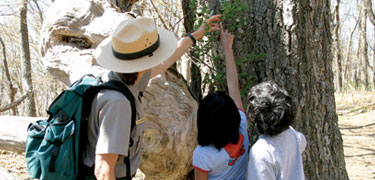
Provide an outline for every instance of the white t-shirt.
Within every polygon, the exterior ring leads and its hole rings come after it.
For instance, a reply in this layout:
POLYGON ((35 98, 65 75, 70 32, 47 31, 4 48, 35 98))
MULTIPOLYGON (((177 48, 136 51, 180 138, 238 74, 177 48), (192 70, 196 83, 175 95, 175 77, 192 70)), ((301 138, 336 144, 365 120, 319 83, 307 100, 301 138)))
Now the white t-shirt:
POLYGON ((306 141, 305 136, 301 133, 295 130, 291 127, 276 136, 272 136, 260 135, 257 141, 251 148, 249 154, 249 160, 247 176, 247 180, 305 180, 303 167, 302 154, 306 147, 306 141))
POLYGON ((193 167, 198 170, 208 173, 208 180, 244 180, 245 178, 247 168, 248 156, 249 142, 247 130, 247 119, 245 113, 241 110, 239 110, 240 115, 241 119, 240 126, 239 130, 240 136, 239 142, 243 141, 241 144, 239 143, 237 145, 229 144, 223 148, 219 150, 213 146, 202 146, 198 145, 194 151, 193 158, 193 167), (232 159, 227 151, 232 152, 232 159))

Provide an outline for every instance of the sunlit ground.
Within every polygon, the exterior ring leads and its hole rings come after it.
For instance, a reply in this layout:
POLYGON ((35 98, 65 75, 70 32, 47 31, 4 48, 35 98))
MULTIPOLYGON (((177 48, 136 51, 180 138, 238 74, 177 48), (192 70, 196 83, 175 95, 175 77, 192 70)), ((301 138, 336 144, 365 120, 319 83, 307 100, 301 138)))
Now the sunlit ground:
POLYGON ((375 92, 352 92, 348 93, 336 94, 337 111, 339 119, 339 126, 343 137, 346 166, 350 180, 375 180, 375 92))

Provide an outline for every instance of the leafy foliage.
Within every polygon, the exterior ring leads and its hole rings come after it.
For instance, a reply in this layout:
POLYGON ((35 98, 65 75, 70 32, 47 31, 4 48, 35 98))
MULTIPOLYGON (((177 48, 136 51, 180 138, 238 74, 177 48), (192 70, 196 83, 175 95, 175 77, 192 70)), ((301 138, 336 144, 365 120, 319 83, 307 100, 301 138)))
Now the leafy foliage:
MULTIPOLYGON (((227 91, 224 56, 220 47, 220 32, 212 32, 210 33, 206 33, 206 37, 199 42, 196 47, 194 53, 200 59, 193 59, 194 62, 205 71, 203 76, 204 90, 208 91, 219 90, 227 91), (220 49, 219 52, 215 52, 215 49, 220 49)), ((222 16, 223 26, 235 35, 243 32, 242 28, 244 27, 246 13, 249 6, 239 0, 222 0, 217 4, 218 8, 215 12, 208 7, 208 1, 190 0, 190 9, 196 9, 196 12, 194 22, 198 22, 194 25, 196 30, 204 20, 215 14, 221 14, 222 16)), ((244 65, 250 62, 265 58, 267 54, 242 54, 241 57, 235 57, 237 66, 242 99, 245 100, 248 91, 253 84, 244 65)))

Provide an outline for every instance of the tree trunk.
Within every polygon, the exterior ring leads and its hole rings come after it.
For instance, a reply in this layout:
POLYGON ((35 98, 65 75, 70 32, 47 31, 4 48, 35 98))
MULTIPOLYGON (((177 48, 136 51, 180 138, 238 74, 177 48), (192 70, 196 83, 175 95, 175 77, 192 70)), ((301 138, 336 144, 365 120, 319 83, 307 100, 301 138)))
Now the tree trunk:
MULTIPOLYGON (((17 89, 15 88, 14 87, 11 79, 9 70, 7 60, 6 52, 6 48, 4 43, 1 37, 0 38, 0 44, 1 44, 3 48, 2 52, 3 56, 3 62, 5 74, 9 84, 9 96, 11 105, 13 103, 14 103, 16 92, 17 94, 17 89)), ((14 107, 13 106, 12 111, 13 115, 16 116, 17 114, 16 108, 14 107)))
POLYGON ((368 14, 368 16, 372 24, 375 25, 375 14, 373 10, 371 0, 364 0, 366 4, 365 6, 368 14))
MULTIPOLYGON (((369 86, 368 79, 368 48, 366 31, 367 27, 367 19, 366 2, 367 1, 363 0, 359 3, 359 43, 358 47, 359 69, 360 71, 362 66, 363 75, 364 79, 364 85, 366 90, 368 90, 369 86)), ((357 77, 361 79, 361 76, 357 77)))
POLYGON ((358 59, 357 57, 357 66, 355 70, 354 78, 355 84, 355 90, 359 91, 358 90, 360 89, 359 85, 360 87, 361 76, 360 63, 359 59, 360 61, 360 58, 358 56, 358 52, 357 55, 358 59))
MULTIPOLYGON (((366 2, 366 6, 365 6, 367 10, 367 13, 371 23, 373 24, 374 28, 374 34, 375 32, 375 14, 373 10, 371 0, 365 0, 366 2)), ((373 62, 372 69, 373 77, 372 75, 373 79, 373 87, 375 90, 375 40, 372 42, 374 43, 373 46, 374 50, 373 48, 373 62)))
MULTIPOLYGON (((358 25, 358 20, 357 20, 355 25, 353 29, 350 34, 349 38, 346 53, 347 51, 346 58, 344 65, 344 76, 343 74, 344 79, 349 80, 351 79, 348 74, 349 74, 349 69, 350 69, 352 64, 354 64, 354 62, 352 60, 351 56, 353 40, 353 36, 356 29, 358 25)), ((350 84, 348 81, 347 83, 350 85, 350 84)), ((345 83, 345 80, 344 81, 345 83)))
MULTIPOLYGON (((202 83, 202 77, 200 72, 200 68, 194 63, 191 63, 192 62, 197 61, 195 60, 200 58, 195 54, 194 53, 194 49, 193 49, 189 51, 189 57, 191 58, 190 64, 190 75, 191 75, 189 83, 189 87, 192 93, 195 97, 198 100, 202 99, 202 86, 201 81, 202 83)), ((182 7, 184 18, 184 26, 186 33, 190 33, 194 31, 194 17, 196 12, 197 11, 192 9, 188 6, 190 5, 190 0, 182 0, 182 7)))
POLYGON ((339 10, 340 6, 340 0, 337 0, 337 4, 335 8, 335 13, 336 23, 335 32, 336 44, 335 42, 336 48, 336 62, 337 70, 336 74, 337 82, 337 89, 340 93, 341 92, 343 87, 342 74, 342 67, 341 60, 342 62, 341 50, 341 46, 340 33, 341 29, 340 18, 339 10))
MULTIPOLYGON (((248 68, 247 76, 254 84, 269 80, 274 80, 294 97, 298 104, 296 120, 294 126, 305 134, 308 144, 304 155, 304 167, 306 179, 312 180, 333 179, 348 180, 345 164, 342 138, 338 126, 338 119, 336 113, 332 64, 332 42, 330 4, 330 0, 300 0, 290 1, 268 0, 247 0, 248 9, 247 16, 241 17, 246 21, 244 26, 236 28, 234 33, 236 38, 234 46, 235 56, 237 60, 249 54, 266 54, 266 57, 249 61, 242 68, 248 68)), ((253 132, 254 127, 250 126, 250 131, 253 132)), ((234 18, 232 22, 237 22, 234 18)))
POLYGON ((20 20, 21 48, 21 57, 23 84, 24 87, 26 87, 26 91, 31 91, 31 95, 27 98, 26 103, 26 107, 27 115, 32 117, 36 117, 37 116, 36 111, 37 113, 36 108, 33 89, 32 80, 31 61, 30 56, 30 52, 28 36, 27 17, 27 5, 28 1, 27 0, 23 0, 23 2, 20 11, 20 20))

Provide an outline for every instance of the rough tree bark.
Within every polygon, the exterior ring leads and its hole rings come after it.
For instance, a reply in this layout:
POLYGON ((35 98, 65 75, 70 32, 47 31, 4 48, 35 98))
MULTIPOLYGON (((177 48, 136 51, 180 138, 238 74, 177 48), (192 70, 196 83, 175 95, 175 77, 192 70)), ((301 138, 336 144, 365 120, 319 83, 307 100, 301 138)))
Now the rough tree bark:
POLYGON ((336 59, 336 64, 337 68, 336 75, 337 81, 336 79, 337 85, 337 89, 340 93, 341 92, 343 87, 342 68, 342 62, 341 49, 340 30, 341 32, 340 16, 339 12, 340 6, 340 0, 337 0, 337 4, 335 8, 335 17, 336 21, 335 34, 336 41, 335 45, 336 59))
MULTIPOLYGON (((1 37, 0 38, 0 44, 1 44, 3 49, 2 52, 3 58, 3 62, 5 74, 9 84, 9 96, 11 105, 13 102, 14 104, 14 101, 17 90, 18 89, 14 88, 10 75, 9 69, 8 66, 6 52, 6 48, 4 43, 1 37)), ((17 115, 17 112, 15 107, 13 107, 12 110, 12 112, 14 116, 17 115)))
POLYGON ((21 47, 21 55, 22 73, 23 85, 26 89, 26 91, 31 91, 31 95, 27 98, 26 103, 26 111, 27 115, 32 117, 36 117, 36 108, 33 90, 31 65, 30 52, 28 36, 27 17, 27 5, 28 1, 27 0, 23 0, 23 2, 20 11, 20 25, 21 43, 20 41, 21 47))
POLYGON ((283 87, 296 99, 298 106, 295 127, 306 135, 308 143, 304 156, 304 167, 306 178, 310 180, 331 179, 339 179, 348 180, 345 164, 342 138, 338 126, 338 118, 336 114, 332 65, 333 56, 331 50, 332 44, 330 0, 298 0, 290 1, 268 0, 248 0, 243 2, 248 4, 248 15, 243 17, 245 21, 245 25, 234 32, 236 38, 234 48, 236 60, 248 54, 268 54, 265 58, 253 60, 247 63, 248 76, 254 84, 269 80, 274 80, 283 87))

